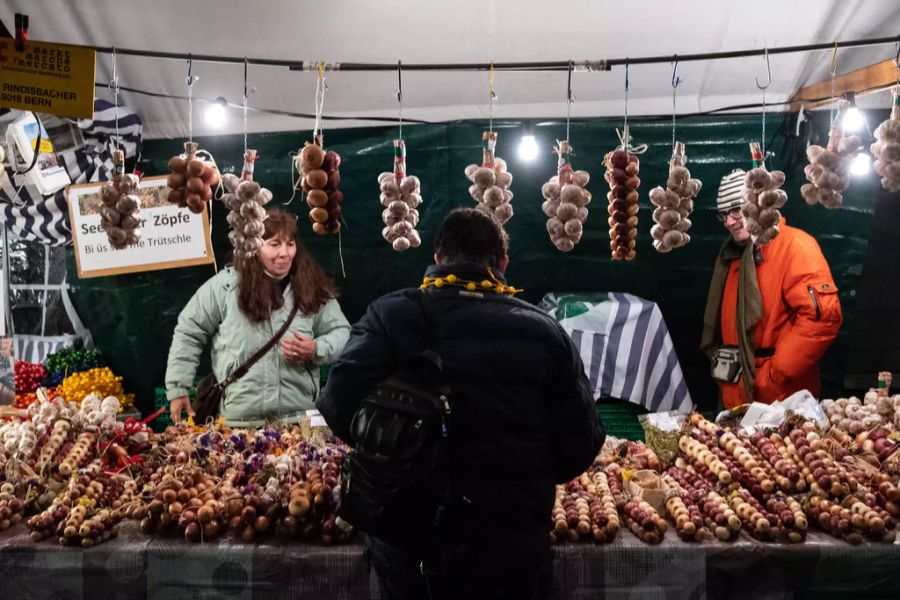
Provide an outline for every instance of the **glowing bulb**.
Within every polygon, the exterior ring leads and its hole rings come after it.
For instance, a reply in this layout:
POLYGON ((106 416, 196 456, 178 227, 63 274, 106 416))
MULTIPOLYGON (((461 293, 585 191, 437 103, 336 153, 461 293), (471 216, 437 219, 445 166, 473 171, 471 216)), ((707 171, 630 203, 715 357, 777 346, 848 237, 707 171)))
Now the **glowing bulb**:
POLYGON ((855 106, 851 106, 845 113, 842 122, 843 129, 850 132, 857 131, 863 127, 865 123, 864 117, 860 110, 855 106))
POLYGON ((871 159, 869 155, 861 152, 853 159, 850 169, 851 174, 855 176, 865 176, 871 171, 871 159))
POLYGON ((227 116, 225 108, 225 99, 221 97, 217 98, 215 103, 210 104, 205 113, 205 121, 208 126, 218 129, 223 127, 227 121, 227 116))
POLYGON ((535 137, 532 135, 522 135, 518 149, 518 155, 521 160, 528 161, 532 161, 538 157, 539 149, 535 137))

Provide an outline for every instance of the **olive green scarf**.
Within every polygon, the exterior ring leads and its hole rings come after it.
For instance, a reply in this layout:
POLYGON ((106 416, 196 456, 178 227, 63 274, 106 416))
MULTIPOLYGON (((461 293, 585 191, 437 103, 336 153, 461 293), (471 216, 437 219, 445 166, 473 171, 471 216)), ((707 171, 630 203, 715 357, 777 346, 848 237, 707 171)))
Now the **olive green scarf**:
POLYGON ((704 326, 701 341, 700 349, 711 358, 722 343, 721 328, 721 307, 722 299, 731 261, 740 257, 736 314, 738 344, 743 386, 748 399, 753 400, 753 386, 755 378, 754 343, 753 331, 762 315, 762 301, 756 274, 756 252, 755 245, 751 243, 745 244, 742 249, 730 238, 723 245, 715 264, 704 314, 704 326))

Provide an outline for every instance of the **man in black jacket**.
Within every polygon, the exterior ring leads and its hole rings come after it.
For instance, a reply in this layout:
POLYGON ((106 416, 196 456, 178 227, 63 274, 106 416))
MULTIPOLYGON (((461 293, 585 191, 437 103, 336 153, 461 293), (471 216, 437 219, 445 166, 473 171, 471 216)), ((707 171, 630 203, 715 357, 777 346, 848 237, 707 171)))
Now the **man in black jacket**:
MULTIPOLYGON (((465 502, 464 522, 457 525, 463 536, 440 568, 438 580, 422 577, 422 557, 412 556, 369 535, 370 557, 381 582, 383 597, 389 600, 413 598, 513 598, 520 600, 542 597, 550 570, 549 527, 555 485, 580 475, 592 463, 605 437, 578 351, 562 328, 548 315, 529 304, 511 297, 518 290, 506 285, 503 275, 508 263, 506 233, 492 217, 473 209, 456 209, 445 219, 435 237, 435 264, 428 269, 422 286, 430 292, 433 317, 432 347, 442 359, 444 378, 454 394, 451 418, 453 481, 465 502)), ((416 290, 406 289, 378 298, 354 327, 349 341, 335 365, 317 406, 337 435, 353 446, 350 424, 357 409, 375 384, 387 378, 423 348, 426 333, 416 290)))

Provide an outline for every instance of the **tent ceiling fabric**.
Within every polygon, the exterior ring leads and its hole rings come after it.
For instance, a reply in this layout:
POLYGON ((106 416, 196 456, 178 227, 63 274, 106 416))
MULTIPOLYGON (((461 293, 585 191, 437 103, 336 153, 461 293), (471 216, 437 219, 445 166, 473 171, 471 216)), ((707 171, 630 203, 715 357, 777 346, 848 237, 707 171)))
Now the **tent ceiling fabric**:
MULTIPOLYGON (((896 35, 900 4, 895 0, 822 0, 735 2, 650 0, 618 3, 575 0, 559 5, 543 0, 457 0, 450 2, 333 0, 329 3, 279 0, 260 2, 93 0, 87 3, 64 0, 7 0, 0 9, 0 19, 11 30, 15 11, 29 14, 31 39, 148 50, 309 61, 438 63, 591 60, 620 57, 699 53, 805 44, 896 35)), ((404 117, 433 121, 488 117, 488 76, 482 72, 404 72, 404 117)), ((693 112, 762 101, 753 79, 766 80, 762 57, 679 63, 678 111, 693 112)), ((549 118, 565 116, 566 73, 504 72, 495 74, 495 118, 549 118)), ((330 72, 324 113, 332 115, 397 117, 397 73, 387 72, 330 72)), ((276 67, 250 66, 249 85, 257 89, 252 106, 312 114, 316 75, 276 67)), ((573 118, 623 114, 624 68, 573 75, 573 118)), ((831 51, 771 56, 772 85, 767 91, 767 101, 784 101, 799 87, 828 78, 831 51)), ((184 61, 118 56, 120 85, 155 92, 186 95, 184 61)), ((671 64, 631 66, 630 72, 629 115, 671 114, 671 64)), ((187 102, 123 92, 121 100, 142 115, 147 138, 179 138, 187 136, 187 102)), ((194 62, 195 98, 225 97, 230 103, 241 104, 243 66, 194 62)), ((839 74, 895 56, 894 45, 838 50, 839 74)), ((251 132, 311 129, 311 120, 253 112, 248 123, 251 132)), ((199 102, 194 113, 194 135, 240 132, 240 110, 230 110, 227 129, 210 131, 203 121, 203 106, 199 102)), ((110 55, 99 54, 97 81, 107 81, 111 75, 110 55)), ((881 93, 866 97, 863 105, 888 107, 889 95, 881 93)), ((371 124, 353 120, 325 122, 325 128, 371 124)))

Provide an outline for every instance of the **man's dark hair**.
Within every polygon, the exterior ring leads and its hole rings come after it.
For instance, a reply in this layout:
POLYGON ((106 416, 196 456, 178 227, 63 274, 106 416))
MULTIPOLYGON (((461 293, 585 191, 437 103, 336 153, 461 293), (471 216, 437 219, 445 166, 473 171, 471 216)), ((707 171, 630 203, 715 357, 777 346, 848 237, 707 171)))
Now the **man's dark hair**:
POLYGON ((500 224, 490 215, 472 208, 457 208, 450 212, 439 227, 434 239, 434 251, 441 256, 443 263, 460 263, 464 262, 499 268, 501 261, 508 251, 508 235, 500 224))

